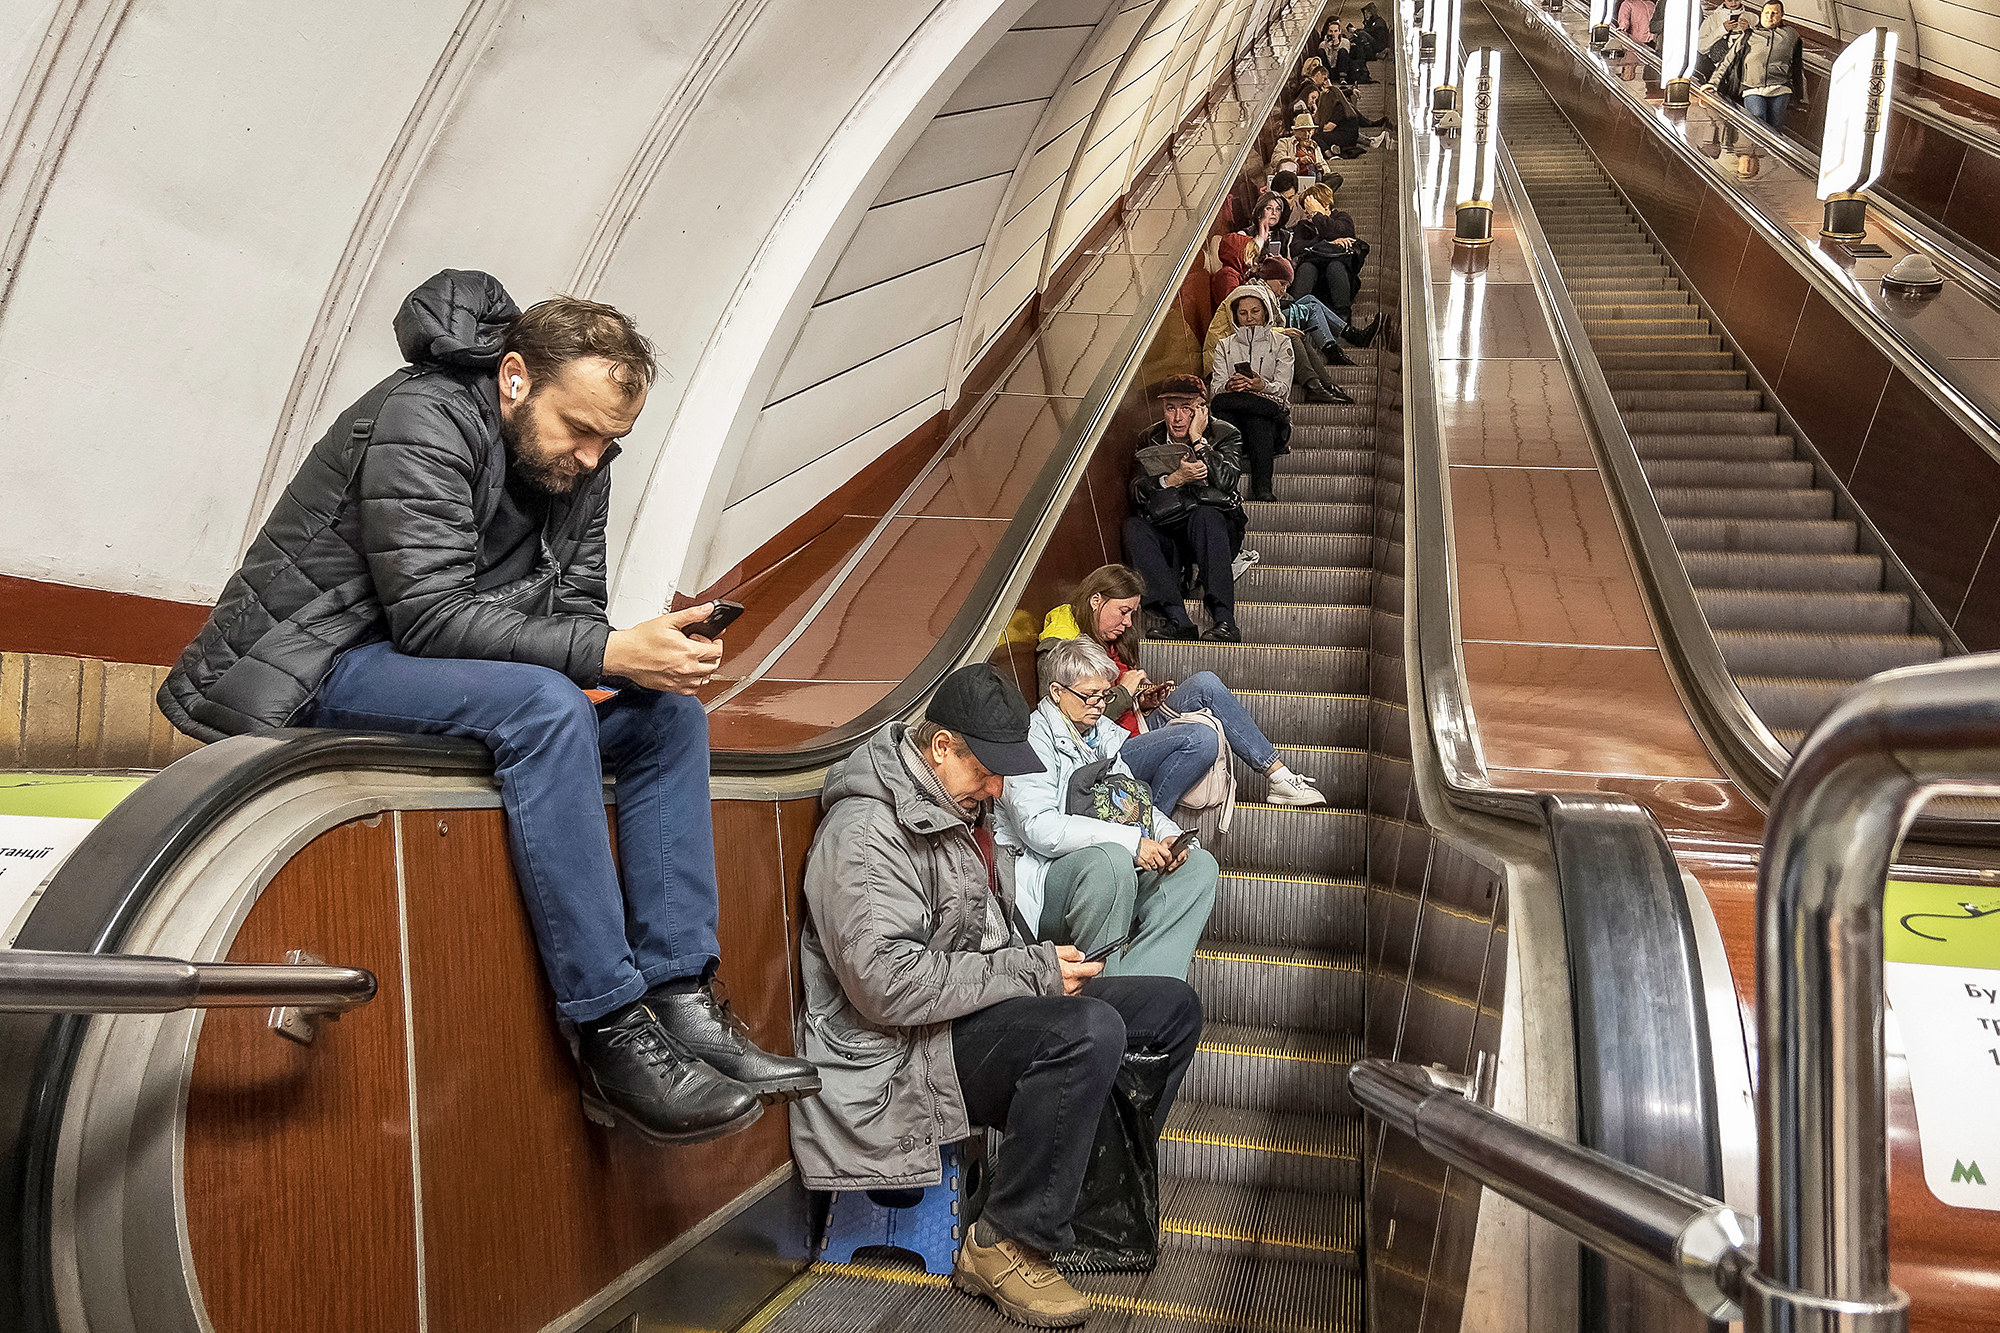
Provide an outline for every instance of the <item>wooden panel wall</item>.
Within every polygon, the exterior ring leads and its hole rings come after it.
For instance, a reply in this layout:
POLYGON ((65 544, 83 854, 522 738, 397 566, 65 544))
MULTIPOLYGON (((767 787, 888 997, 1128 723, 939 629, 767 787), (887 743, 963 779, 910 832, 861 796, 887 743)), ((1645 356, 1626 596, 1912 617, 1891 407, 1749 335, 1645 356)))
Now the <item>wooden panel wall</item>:
MULTIPOLYGON (((532 1333, 585 1301, 789 1160, 785 1111, 772 1108, 749 1132, 702 1146, 664 1149, 584 1121, 572 1063, 509 864, 500 810, 410 811, 327 832, 293 858, 252 909, 230 957, 268 961, 295 947, 374 970, 382 987, 377 1001, 325 1028, 309 1049, 267 1031, 264 1011, 216 1012, 203 1032, 189 1107, 186 1170, 192 1244, 217 1333, 401 1333, 416 1330, 420 1288, 432 1333, 532 1333), (404 1006, 413 1034, 417 1157, 421 1160, 423 1268, 419 1274, 404 1006), (409 991, 398 930, 395 828, 400 818, 409 991)), ((790 1052, 799 897, 817 802, 715 802, 724 988, 761 1045, 790 1052)))
POLYGON ((228 953, 235 962, 272 962, 299 948, 336 963, 369 968, 382 984, 374 1002, 323 1026, 310 1048, 278 1037, 267 1028, 267 1010, 216 1010, 204 1018, 188 1102, 184 1176, 190 1242, 208 1311, 217 1333, 344 1333, 417 1327, 415 1220, 393 828, 385 817, 372 826, 355 822, 325 833, 288 863, 267 888, 228 953))

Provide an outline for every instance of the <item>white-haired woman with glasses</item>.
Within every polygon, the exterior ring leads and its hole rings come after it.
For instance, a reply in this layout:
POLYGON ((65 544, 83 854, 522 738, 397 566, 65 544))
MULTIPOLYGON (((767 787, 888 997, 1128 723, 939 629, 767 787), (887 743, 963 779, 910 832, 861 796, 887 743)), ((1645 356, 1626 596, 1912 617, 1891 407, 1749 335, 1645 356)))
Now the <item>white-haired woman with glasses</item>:
POLYGON ((1029 741, 1044 765, 1043 773, 1007 778, 997 812, 995 842, 1016 853, 1015 900, 1023 921, 1042 939, 1091 952, 1124 939, 1130 942, 1105 960, 1104 974, 1185 977, 1214 901, 1219 869, 1214 856, 1199 847, 1170 848, 1180 831, 1118 755, 1128 733, 1103 713, 1117 682, 1118 670, 1102 646, 1084 637, 1060 642, 1042 654, 1038 665, 1042 696, 1029 724, 1029 741))

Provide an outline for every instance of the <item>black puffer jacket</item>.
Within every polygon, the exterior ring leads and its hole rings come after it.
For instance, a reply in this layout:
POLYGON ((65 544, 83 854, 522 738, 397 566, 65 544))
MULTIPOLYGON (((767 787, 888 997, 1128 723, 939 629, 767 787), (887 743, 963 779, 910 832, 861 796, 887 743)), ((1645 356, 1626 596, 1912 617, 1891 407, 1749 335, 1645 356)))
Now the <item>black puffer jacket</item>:
POLYGON ((500 283, 485 273, 445 270, 411 293, 394 321, 399 347, 411 363, 350 407, 313 448, 224 590, 207 623, 183 654, 158 695, 163 713, 181 730, 205 741, 297 723, 343 650, 385 639, 409 655, 530 662, 561 671, 582 686, 598 682, 607 638, 605 529, 614 446, 571 493, 551 499, 536 571, 504 586, 492 586, 480 537, 500 504, 507 468, 495 376, 504 328, 519 311, 500 283))

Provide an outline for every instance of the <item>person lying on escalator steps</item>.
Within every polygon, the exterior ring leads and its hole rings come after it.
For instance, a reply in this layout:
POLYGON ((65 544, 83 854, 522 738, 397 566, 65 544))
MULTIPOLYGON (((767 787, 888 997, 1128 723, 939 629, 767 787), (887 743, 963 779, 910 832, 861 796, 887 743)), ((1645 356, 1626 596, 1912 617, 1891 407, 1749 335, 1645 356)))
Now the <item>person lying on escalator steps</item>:
POLYGON ((994 1160, 986 1206, 962 1241, 952 1280, 963 1291, 990 1299, 1009 1319, 1044 1327, 1070 1327, 1086 1320, 1091 1303, 1054 1267, 1050 1256, 1068 1248, 1097 1125, 1127 1051, 1166 1055, 1168 1071, 1153 1128, 1164 1124, 1200 1037, 1201 1002, 1186 981, 1164 976, 1107 976, 1075 946, 1035 940, 1020 918, 1015 854, 996 839, 992 809, 1007 781, 1044 770, 1029 736, 1030 713, 1018 692, 987 664, 959 668, 939 686, 919 724, 888 723, 831 771, 821 799, 825 813, 807 861, 801 959, 806 1004, 798 1025, 799 1047, 821 1073, 825 1092, 794 1107, 790 1134, 796 1164, 807 1189, 875 1191, 929 1186, 941 1181, 940 1150, 980 1126, 1005 1126, 1005 1150, 994 1160))
MULTIPOLYGON (((1068 602, 1048 611, 1039 638, 1038 653, 1045 653, 1060 643, 1086 634, 1104 648, 1120 674, 1103 713, 1131 735, 1119 752, 1136 775, 1147 782, 1168 762, 1208 761, 1205 753, 1189 750, 1183 734, 1194 731, 1212 737, 1210 728, 1176 720, 1204 709, 1218 721, 1234 755, 1267 778, 1269 803, 1306 807, 1326 802, 1312 778, 1291 770, 1238 697, 1211 671, 1196 672, 1183 682, 1152 682, 1137 664, 1140 640, 1134 620, 1150 587, 1134 570, 1122 565, 1105 565, 1085 577, 1068 602)), ((1200 438, 1203 433, 1195 397, 1167 398, 1168 428, 1200 438), (1178 414, 1185 414, 1187 425, 1175 424, 1178 414)), ((1179 377, 1199 388, 1196 376, 1179 377)), ((1185 637, 1156 633, 1155 638, 1185 637)))
POLYGON ((1039 654, 1038 674, 1043 694, 1030 720, 1029 739, 1045 771, 1006 778, 995 831, 1001 845, 1016 849, 1016 904, 1037 937, 1095 952, 1118 940, 1130 941, 1105 961, 1105 975, 1186 977, 1214 900, 1219 867, 1212 854, 1196 846, 1173 854, 1168 846, 1183 832, 1169 816, 1182 793, 1214 765, 1212 742, 1200 767, 1184 764, 1161 769, 1163 785, 1156 789, 1136 778, 1119 753, 1129 734, 1104 714, 1120 673, 1102 646, 1078 636, 1039 654))
POLYGON ((712 609, 703 605, 614 631, 606 621, 606 528, 616 444, 641 414, 656 368, 651 346, 614 307, 560 296, 520 311, 498 281, 482 272, 444 270, 409 294, 394 323, 408 365, 344 412, 308 456, 159 693, 160 708, 178 728, 205 741, 293 725, 465 737, 493 750, 514 868, 560 1017, 573 1026, 586 1115, 663 1143, 693 1143, 748 1128, 766 1104, 817 1092, 812 1065, 759 1050, 715 991, 718 910, 706 715, 694 695, 720 665, 721 645, 686 633, 712 609), (618 855, 609 840, 602 789, 607 763, 617 778, 618 855), (594 706, 583 688, 603 685, 617 692, 594 706))

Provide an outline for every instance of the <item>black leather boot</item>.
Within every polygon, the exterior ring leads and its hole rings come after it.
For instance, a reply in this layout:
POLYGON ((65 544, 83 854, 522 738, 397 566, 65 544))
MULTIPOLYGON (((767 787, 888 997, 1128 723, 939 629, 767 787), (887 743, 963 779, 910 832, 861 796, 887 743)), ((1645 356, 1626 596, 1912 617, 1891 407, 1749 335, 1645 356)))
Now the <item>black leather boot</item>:
POLYGON ((750 1090, 763 1103, 787 1102, 818 1094, 821 1084, 816 1069, 809 1061, 772 1054, 755 1045, 742 1022, 713 994, 712 982, 688 991, 655 990, 647 1000, 668 1036, 705 1062, 750 1090))
POLYGON ((592 1122, 612 1128, 622 1124, 653 1142, 691 1145, 747 1129, 762 1114, 762 1105, 751 1090, 707 1065, 664 1032, 647 1002, 629 1005, 598 1021, 577 1024, 584 1113, 592 1122))

